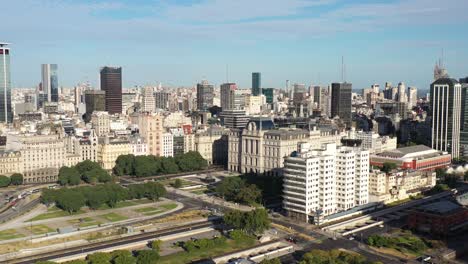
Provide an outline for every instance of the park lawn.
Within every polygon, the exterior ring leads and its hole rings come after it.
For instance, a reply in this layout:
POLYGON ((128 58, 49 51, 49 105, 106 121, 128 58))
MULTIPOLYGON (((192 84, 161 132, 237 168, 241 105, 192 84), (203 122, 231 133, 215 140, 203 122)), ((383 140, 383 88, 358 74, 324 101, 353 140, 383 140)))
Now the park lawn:
POLYGON ((168 203, 170 204, 164 204, 157 207, 148 207, 140 208, 133 210, 136 212, 141 213, 146 216, 149 216, 162 213, 173 209, 177 207, 177 204, 173 203, 168 203))
POLYGON ((39 225, 28 226, 26 229, 30 232, 35 235, 45 234, 47 233, 54 232, 55 230, 45 225, 41 225, 43 224, 39 225))
POLYGON ((128 217, 120 215, 116 213, 110 213, 98 216, 106 220, 111 222, 115 222, 125 220, 129 219, 128 218, 128 217))
POLYGON ((158 214, 171 210, 177 207, 177 204, 173 203, 168 203, 170 204, 164 204, 157 207, 147 207, 139 208, 134 210, 135 212, 140 213, 147 216, 158 214))
POLYGON ((190 192, 198 195, 204 194, 209 190, 205 187, 197 189, 195 189, 190 191, 190 192))
POLYGON ((117 202, 116 206, 112 208, 110 207, 106 204, 101 205, 98 210, 114 209, 121 208, 138 205, 151 203, 154 202, 148 199, 144 198, 144 199, 135 200, 123 201, 117 202))
MULTIPOLYGON (((165 186, 172 186, 174 184, 175 180, 176 179, 168 179, 164 180, 158 181, 165 186)), ((182 187, 184 187, 196 185, 195 183, 182 179, 181 178, 182 184, 181 188, 182 187)))
POLYGON ((27 222, 32 221, 36 221, 54 218, 69 216, 82 214, 86 212, 80 209, 79 211, 78 211, 71 214, 66 211, 62 210, 61 209, 54 206, 55 207, 48 208, 47 213, 45 213, 38 215, 31 219, 27 220, 27 222))
POLYGON ((8 229, 6 230, 0 231, 0 240, 8 240, 18 238, 24 237, 24 235, 19 233, 14 229, 8 229))
POLYGON ((236 242, 233 240, 227 240, 225 244, 219 245, 217 247, 210 249, 197 250, 192 252, 185 251, 176 253, 161 257, 158 263, 161 264, 180 264, 191 263, 197 260, 208 258, 213 258, 213 257, 248 248, 252 247, 255 243, 255 241, 247 240, 240 242, 236 242))
POLYGON ((69 220, 68 222, 73 225, 77 225, 80 227, 86 227, 96 225, 98 225, 102 223, 93 218, 89 217, 86 217, 84 218, 69 220))

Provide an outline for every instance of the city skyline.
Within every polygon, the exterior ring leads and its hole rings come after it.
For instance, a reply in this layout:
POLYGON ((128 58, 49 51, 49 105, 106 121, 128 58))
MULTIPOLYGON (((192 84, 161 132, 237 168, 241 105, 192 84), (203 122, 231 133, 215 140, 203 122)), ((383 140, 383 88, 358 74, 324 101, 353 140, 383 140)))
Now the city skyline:
POLYGON ((60 65, 60 86, 71 87, 80 82, 89 80, 93 86, 98 87, 99 68, 105 65, 116 65, 124 68, 123 87, 161 83, 171 86, 193 86, 203 78, 218 86, 226 81, 235 82, 243 89, 251 86, 251 72, 262 72, 262 87, 283 88, 285 80, 308 84, 328 84, 341 80, 341 55, 345 58, 347 80, 356 90, 369 87, 372 83, 401 82, 426 90, 432 81, 431 75, 435 63, 444 47, 444 61, 450 76, 457 79, 468 75, 462 67, 468 58, 468 52, 462 48, 467 37, 461 34, 467 18, 462 15, 468 3, 458 0, 446 1, 443 6, 438 2, 418 0, 385 2, 361 1, 350 4, 343 1, 257 1, 253 2, 243 1, 183 1, 158 2, 141 0, 136 3, 127 1, 85 1, 77 2, 53 0, 45 2, 25 1, 9 2, 5 7, 4 22, 9 25, 1 40, 12 43, 12 87, 35 87, 40 81, 40 70, 37 65, 54 62, 60 65), (41 17, 45 20, 38 24, 28 19, 18 20, 17 10, 24 10, 24 17, 41 17), (230 10, 231 16, 219 16, 223 11, 230 10), (41 30, 41 24, 48 24, 48 31, 41 30), (226 64, 230 71, 226 75, 226 64), (226 42, 226 37, 233 41, 226 42))

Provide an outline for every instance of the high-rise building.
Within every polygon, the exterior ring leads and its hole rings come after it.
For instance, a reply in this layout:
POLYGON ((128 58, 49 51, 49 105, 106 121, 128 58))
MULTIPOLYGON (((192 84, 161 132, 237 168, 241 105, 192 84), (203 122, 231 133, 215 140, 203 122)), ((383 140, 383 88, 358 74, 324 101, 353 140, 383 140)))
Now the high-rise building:
POLYGON ((320 106, 321 100, 321 87, 319 86, 314 86, 313 89, 313 97, 314 103, 318 104, 316 105, 319 106, 320 106))
POLYGON ((8 43, 4 43, 0 42, 0 123, 4 122, 5 123, 11 123, 13 120, 13 116, 11 104, 11 90, 10 67, 10 49, 7 47, 8 43))
POLYGON ((417 106, 417 99, 418 101, 417 94, 417 88, 413 87, 408 87, 408 109, 412 109, 413 107, 417 106))
POLYGON ((168 109, 168 103, 170 95, 170 93, 164 92, 156 92, 155 94, 154 92, 155 101, 155 105, 156 109, 168 109))
POLYGON ((259 72, 253 72, 252 75, 252 95, 257 96, 261 95, 261 73, 259 72))
POLYGON ((321 150, 312 150, 310 143, 299 143, 297 154, 284 158, 283 206, 289 216, 308 222, 320 223, 321 217, 348 210, 354 207, 368 203, 369 156, 368 151, 347 147, 337 147, 336 144, 326 144, 321 150))
POLYGON ((468 77, 460 79, 460 83, 462 88, 461 113, 461 122, 460 143, 460 148, 461 152, 460 155, 464 157, 468 157, 468 77))
POLYGON ((57 74, 58 68, 57 64, 42 64, 41 68, 42 72, 42 85, 43 93, 47 95, 47 101, 50 102, 58 102, 59 96, 58 80, 58 76, 57 74))
POLYGON ((221 92, 220 94, 221 104, 222 111, 235 109, 235 98, 236 94, 235 93, 237 89, 237 85, 234 83, 225 83, 221 85, 221 92))
POLYGON ((448 78, 439 78, 431 84, 430 91, 430 100, 432 108, 432 148, 438 150, 449 152, 452 156, 452 158, 458 158, 460 153, 460 132, 461 128, 462 92, 461 85, 457 80, 448 78))
POLYGON ((105 111, 105 91, 97 90, 89 90, 85 91, 85 103, 86 107, 85 118, 85 122, 89 122, 91 120, 91 116, 93 112, 98 111, 105 111))
POLYGON ((274 88, 264 88, 262 89, 262 93, 265 97, 266 101, 266 103, 271 104, 275 101, 274 94, 274 88))
POLYGON ((105 91, 105 106, 106 110, 109 114, 122 113, 122 67, 110 67, 106 66, 101 69, 100 73, 101 81, 101 90, 105 91))
POLYGON ((304 84, 299 84, 295 83, 293 86, 294 91, 293 92, 293 97, 294 103, 300 103, 301 100, 305 99, 307 91, 306 89, 306 85, 304 84))
POLYGON ((155 108, 155 98, 152 87, 145 87, 144 89, 142 107, 142 111, 147 112, 154 112, 155 108))
POLYGON ((346 125, 350 127, 352 123, 351 103, 352 85, 353 84, 345 82, 343 83, 332 83, 331 106, 331 118, 338 116, 344 121, 346 125))
POLYGON ((406 87, 404 83, 402 82, 401 81, 398 85, 398 102, 407 102, 406 87))
POLYGON ((200 110, 208 110, 212 105, 213 107, 214 90, 214 86, 209 84, 207 80, 203 80, 202 82, 197 84, 197 109, 200 110))

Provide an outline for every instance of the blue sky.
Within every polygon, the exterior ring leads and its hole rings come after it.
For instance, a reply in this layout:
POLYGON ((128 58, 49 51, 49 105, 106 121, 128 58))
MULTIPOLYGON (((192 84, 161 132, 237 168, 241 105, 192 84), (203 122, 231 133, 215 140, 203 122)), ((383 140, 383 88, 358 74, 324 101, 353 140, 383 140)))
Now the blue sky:
POLYGON ((352 82, 355 90, 378 83, 403 81, 408 84, 426 90, 432 79, 432 71, 443 47, 446 66, 451 76, 458 78, 468 75, 468 51, 467 46, 468 0, 391 0, 387 1, 353 0, 115 0, 0 0, 2 4, 2 29, 0 40, 12 43, 12 81, 14 87, 32 87, 40 83, 40 63, 59 63, 59 81, 62 86, 69 87, 86 80, 96 85, 99 68, 104 65, 117 65, 123 67, 124 86, 164 84, 176 86, 191 85, 204 78, 215 84, 226 82, 226 64, 229 69, 229 81, 237 82, 243 89, 251 86, 251 71, 262 72, 262 87, 283 87, 286 81, 310 84, 324 84, 341 80, 341 56, 345 56, 347 81, 352 82))

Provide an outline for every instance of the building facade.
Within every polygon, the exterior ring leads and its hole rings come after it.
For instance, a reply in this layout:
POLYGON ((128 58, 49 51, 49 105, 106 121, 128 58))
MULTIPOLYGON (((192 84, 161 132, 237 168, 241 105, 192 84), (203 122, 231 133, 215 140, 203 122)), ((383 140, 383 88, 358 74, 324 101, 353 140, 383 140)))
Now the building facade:
POLYGON ((461 86, 456 79, 440 78, 431 84, 430 93, 430 100, 432 107, 432 148, 438 150, 449 152, 452 156, 452 158, 458 158, 460 154, 460 142, 461 120, 461 113, 462 109, 461 104, 462 95, 461 86))
POLYGON ((122 114, 122 67, 110 67, 106 66, 101 68, 100 75, 100 80, 101 90, 105 91, 105 110, 111 114, 122 114))
POLYGON ((10 49, 7 47, 8 43, 4 43, 0 42, 0 123, 11 123, 13 120, 12 104, 11 95, 11 89, 10 68, 10 49))
POLYGON ((369 156, 368 152, 357 149, 345 147, 337 147, 336 144, 326 144, 320 149, 314 151, 309 143, 300 143, 296 154, 290 156, 285 158, 283 201, 283 206, 289 216, 308 222, 318 223, 322 217, 339 212, 348 210, 354 207, 368 203, 368 182, 369 156))
POLYGON ((351 97, 352 91, 352 83, 332 83, 331 90, 331 117, 333 118, 339 116, 345 123, 348 127, 351 127, 352 121, 351 97))
POLYGON ((235 83, 224 83, 223 85, 222 83, 220 90, 221 90, 220 94, 221 104, 222 111, 235 109, 235 101, 237 86, 235 83))
POLYGON ((213 106, 214 90, 214 86, 209 84, 208 81, 205 80, 200 83, 197 84, 197 110, 201 110, 204 111, 213 106))
POLYGON ((109 137, 99 138, 98 158, 98 162, 104 170, 110 171, 114 168, 117 158, 121 155, 126 155, 131 154, 131 150, 130 143, 127 139, 119 139, 121 138, 110 139, 109 137))
POLYGON ((148 153, 151 155, 162 156, 162 145, 163 123, 163 116, 158 114, 146 113, 140 113, 137 117, 137 122, 139 130, 140 135, 144 138, 148 145, 148 153))
POLYGON ((251 94, 254 96, 258 96, 262 94, 261 89, 261 73, 259 72, 253 72, 252 75, 252 90, 251 94))
POLYGON ((42 75, 42 85, 43 91, 47 96, 47 101, 50 102, 58 102, 59 100, 59 96, 58 75, 58 68, 57 64, 43 64, 41 65, 42 75))

